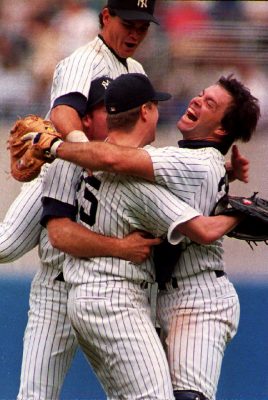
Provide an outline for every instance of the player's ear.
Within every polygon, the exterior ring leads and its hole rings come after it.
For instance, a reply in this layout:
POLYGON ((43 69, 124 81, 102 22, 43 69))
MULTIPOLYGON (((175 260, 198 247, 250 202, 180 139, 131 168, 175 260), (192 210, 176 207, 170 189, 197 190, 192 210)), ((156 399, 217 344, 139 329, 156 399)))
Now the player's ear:
POLYGON ((147 104, 143 104, 140 108, 140 115, 142 120, 146 120, 147 118, 148 113, 148 109, 147 104))
POLYGON ((109 12, 109 10, 106 6, 102 11, 102 21, 104 26, 106 26, 106 25, 109 20, 111 16, 109 12))
POLYGON ((221 126, 219 126, 214 132, 214 133, 218 138, 222 138, 220 137, 225 136, 229 133, 221 126))
POLYGON ((89 131, 91 129, 92 123, 92 118, 90 113, 87 113, 82 119, 82 120, 84 131, 89 131))

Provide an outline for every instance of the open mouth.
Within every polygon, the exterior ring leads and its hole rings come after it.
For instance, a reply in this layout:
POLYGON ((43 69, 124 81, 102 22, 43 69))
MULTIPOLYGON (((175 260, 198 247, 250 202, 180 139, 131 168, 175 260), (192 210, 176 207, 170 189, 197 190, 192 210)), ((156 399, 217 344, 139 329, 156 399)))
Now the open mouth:
POLYGON ((196 122, 198 118, 197 117, 189 108, 186 113, 186 115, 191 121, 196 122))
POLYGON ((136 44, 127 42, 125 43, 128 48, 133 49, 136 47, 136 44))

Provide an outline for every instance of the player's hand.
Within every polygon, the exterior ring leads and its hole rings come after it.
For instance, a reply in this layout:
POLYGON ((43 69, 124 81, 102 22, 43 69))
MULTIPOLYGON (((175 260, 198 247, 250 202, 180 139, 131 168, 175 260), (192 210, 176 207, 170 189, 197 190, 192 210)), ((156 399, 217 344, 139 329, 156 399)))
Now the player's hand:
POLYGON ((136 231, 121 239, 120 252, 120 258, 130 261, 136 264, 140 264, 146 260, 150 255, 152 246, 158 245, 163 241, 159 238, 154 238, 148 237, 147 233, 139 231, 136 231))
POLYGON ((53 161, 56 157, 56 151, 59 145, 63 142, 60 136, 57 132, 29 132, 22 136, 21 140, 25 142, 31 141, 32 149, 31 147, 32 156, 36 158, 44 161, 49 162, 53 161))
POLYGON ((249 161, 246 157, 241 154, 237 146, 233 144, 232 148, 231 161, 226 163, 226 168, 228 172, 229 180, 232 181, 237 179, 245 183, 248 183, 249 179, 249 161))

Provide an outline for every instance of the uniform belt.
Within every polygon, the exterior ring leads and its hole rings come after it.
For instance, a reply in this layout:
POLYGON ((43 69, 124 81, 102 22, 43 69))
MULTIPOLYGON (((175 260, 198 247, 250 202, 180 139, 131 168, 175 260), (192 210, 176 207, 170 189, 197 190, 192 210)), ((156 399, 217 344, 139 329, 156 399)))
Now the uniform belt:
POLYGON ((142 281, 140 284, 140 288, 143 289, 147 289, 148 287, 148 282, 146 281, 142 281))
MULTIPOLYGON (((65 280, 62 272, 60 272, 58 276, 55 279, 55 281, 65 282, 65 280)), ((148 287, 148 283, 147 281, 144 281, 140 282, 140 288, 143 289, 147 289, 148 287)))
POLYGON ((225 272, 221 270, 214 270, 215 273, 217 278, 219 278, 225 275, 225 272))
POLYGON ((64 275, 63 277, 63 272, 58 273, 60 274, 55 278, 55 281, 65 282, 64 275))
MULTIPOLYGON (((173 287, 171 288, 177 289, 179 287, 178 284, 177 278, 173 277, 172 277, 170 281, 166 283, 159 283, 158 286, 159 290, 168 290, 168 287, 173 287)), ((214 272, 217 278, 219 278, 225 275, 225 272, 221 270, 215 270, 211 272, 214 272)))

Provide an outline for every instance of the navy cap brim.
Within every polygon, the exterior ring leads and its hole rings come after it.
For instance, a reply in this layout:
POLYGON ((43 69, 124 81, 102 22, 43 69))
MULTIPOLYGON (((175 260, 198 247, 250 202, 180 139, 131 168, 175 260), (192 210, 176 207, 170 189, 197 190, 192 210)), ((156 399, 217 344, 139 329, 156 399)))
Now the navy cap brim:
POLYGON ((165 101, 169 100, 172 96, 171 94, 164 92, 156 92, 153 99, 151 100, 154 101, 165 101))
POLYGON ((139 11, 128 10, 114 9, 113 10, 117 16, 124 20, 135 20, 152 22, 159 25, 159 23, 157 19, 152 15, 148 13, 139 11))

